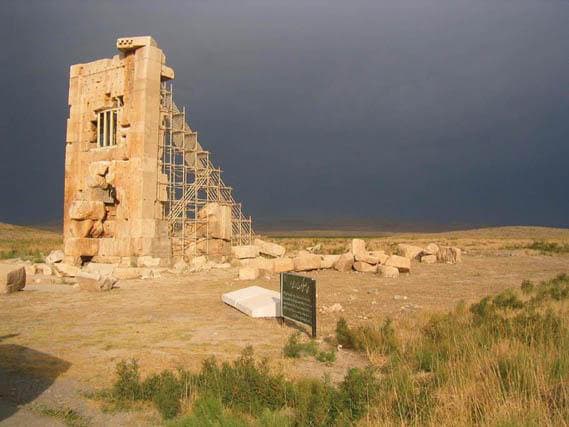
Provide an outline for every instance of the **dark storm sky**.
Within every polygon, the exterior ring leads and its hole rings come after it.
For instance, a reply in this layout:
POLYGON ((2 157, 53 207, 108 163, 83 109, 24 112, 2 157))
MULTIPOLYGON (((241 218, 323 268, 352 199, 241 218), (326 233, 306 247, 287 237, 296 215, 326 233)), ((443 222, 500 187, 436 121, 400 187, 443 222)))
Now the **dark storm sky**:
POLYGON ((214 162, 223 168, 226 181, 235 188, 248 213, 258 218, 293 217, 376 217, 410 221, 569 226, 569 0, 515 0, 235 1, 50 1, 2 0, 0 7, 1 68, 0 143, 0 221, 22 223, 54 221, 61 217, 69 65, 114 55, 117 36, 153 34, 177 73, 174 85, 177 104, 189 106, 191 125, 199 131, 202 144, 213 152, 214 162))

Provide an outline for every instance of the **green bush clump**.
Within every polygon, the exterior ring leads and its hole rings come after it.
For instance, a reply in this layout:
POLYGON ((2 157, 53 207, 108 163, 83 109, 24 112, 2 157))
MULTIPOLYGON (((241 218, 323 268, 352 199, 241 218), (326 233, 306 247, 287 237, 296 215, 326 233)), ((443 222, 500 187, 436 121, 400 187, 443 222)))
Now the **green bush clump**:
POLYGON ((369 405, 373 403, 373 400, 370 401, 369 396, 376 396, 379 391, 379 384, 375 376, 372 368, 361 369, 351 368, 340 385, 339 390, 342 411, 345 417, 350 421, 356 421, 362 418, 369 410, 369 405))
POLYGON ((306 355, 315 356, 318 352, 318 347, 317 343, 313 340, 306 342, 301 342, 301 336, 299 332, 294 332, 289 338, 283 349, 283 353, 285 357, 292 358, 299 358, 306 355))
POLYGON ((117 378, 112 388, 109 398, 116 402, 152 401, 161 414, 166 420, 174 417, 180 412, 180 402, 183 397, 184 388, 190 381, 185 371, 180 370, 177 375, 170 371, 166 370, 159 374, 151 375, 142 382, 140 376, 138 363, 134 360, 128 362, 122 361, 117 364, 116 371, 117 378))
POLYGON ((113 385, 112 392, 113 397, 120 401, 134 401, 143 399, 142 385, 140 379, 139 367, 136 360, 131 360, 130 362, 122 361, 117 364, 116 369, 116 373, 117 379, 113 385))
POLYGON ((178 377, 171 371, 165 370, 159 374, 148 377, 142 384, 142 391, 144 400, 151 400, 159 411, 163 418, 168 419, 174 418, 180 412, 181 406, 181 400, 184 394, 184 386, 186 382, 184 380, 184 373, 180 371, 178 377))
POLYGON ((534 290, 534 283, 528 280, 524 280, 521 285, 520 288, 524 295, 531 294, 534 290))
POLYGON ((220 398, 223 404, 228 407, 255 415, 259 415, 266 408, 273 410, 281 409, 287 401, 287 396, 291 394, 291 384, 285 380, 282 374, 271 374, 266 360, 259 362, 254 361, 252 347, 247 347, 241 356, 231 364, 226 362, 219 366, 213 357, 205 361, 201 371, 197 376, 195 382, 198 390, 206 390, 210 393, 220 398))
POLYGON ((267 361, 256 362, 249 346, 235 362, 218 364, 214 357, 204 361, 201 371, 197 373, 180 370, 176 372, 166 371, 149 377, 141 381, 137 361, 121 362, 117 365, 117 379, 106 399, 121 402, 148 401, 153 403, 164 419, 172 419, 180 414, 183 401, 189 401, 195 396, 194 409, 190 415, 176 420, 176 425, 239 425, 245 417, 263 425, 271 425, 269 421, 282 425, 333 425, 339 418, 356 421, 366 413, 376 396, 379 386, 372 370, 351 369, 338 387, 334 386, 327 380, 312 380, 290 381, 285 379, 283 375, 270 372, 267 361))
POLYGON ((336 359, 336 355, 334 350, 327 351, 323 351, 318 348, 318 345, 313 339, 306 342, 301 342, 301 336, 299 332, 296 332, 289 337, 283 349, 283 355, 288 358, 299 358, 305 356, 313 356, 317 360, 324 363, 333 363, 336 359))
POLYGON ((329 351, 319 351, 315 356, 316 360, 320 362, 329 364, 335 362, 336 360, 336 353, 333 349, 329 351))
POLYGON ((243 416, 231 412, 224 408, 220 400, 210 395, 205 395, 196 400, 193 404, 193 408, 192 413, 188 416, 182 417, 169 423, 169 427, 216 427, 220 426, 235 427, 246 427, 249 425, 243 416))

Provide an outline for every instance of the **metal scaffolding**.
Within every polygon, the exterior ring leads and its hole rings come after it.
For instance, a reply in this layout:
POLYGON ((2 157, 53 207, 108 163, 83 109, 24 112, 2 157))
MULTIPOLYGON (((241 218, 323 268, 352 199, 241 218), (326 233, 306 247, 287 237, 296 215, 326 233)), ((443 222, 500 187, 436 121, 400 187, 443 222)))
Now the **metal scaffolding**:
POLYGON ((221 169, 214 167, 210 159, 210 153, 202 148, 197 139, 197 132, 193 131, 187 123, 185 108, 180 110, 173 101, 173 87, 162 82, 160 111, 161 121, 161 132, 158 151, 158 167, 159 173, 158 184, 158 197, 162 204, 162 215, 168 222, 172 248, 172 256, 177 257, 186 257, 209 253, 210 233, 207 217, 199 219, 199 213, 209 202, 231 207, 231 245, 251 244, 254 235, 251 218, 243 215, 241 204, 234 200, 231 187, 225 185, 221 177, 221 169))

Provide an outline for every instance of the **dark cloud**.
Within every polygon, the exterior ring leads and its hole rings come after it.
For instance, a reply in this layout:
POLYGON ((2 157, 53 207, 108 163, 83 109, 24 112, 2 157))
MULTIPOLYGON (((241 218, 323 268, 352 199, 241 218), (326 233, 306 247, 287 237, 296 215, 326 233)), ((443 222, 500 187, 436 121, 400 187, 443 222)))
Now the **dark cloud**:
POLYGON ((486 224, 535 224, 569 226, 569 25, 569 2, 549 0, 421 0, 378 1, 98 1, 3 1, 0 34, 3 41, 0 118, 0 222, 39 222, 61 217, 68 65, 114 55, 115 38, 126 35, 151 34, 157 39, 176 71, 175 92, 178 105, 188 105, 192 124, 253 217, 323 216, 399 218, 406 221, 451 222, 486 224))

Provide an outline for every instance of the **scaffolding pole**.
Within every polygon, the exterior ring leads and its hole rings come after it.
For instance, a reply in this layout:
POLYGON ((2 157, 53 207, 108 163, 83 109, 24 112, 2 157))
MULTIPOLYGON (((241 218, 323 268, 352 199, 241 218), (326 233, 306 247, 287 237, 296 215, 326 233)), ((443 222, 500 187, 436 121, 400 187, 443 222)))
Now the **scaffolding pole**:
POLYGON ((243 215, 241 204, 236 202, 232 193, 232 188, 225 185, 221 176, 221 169, 213 167, 209 152, 202 149, 197 141, 197 133, 193 131, 187 123, 185 107, 181 111, 173 101, 173 88, 163 83, 161 89, 161 135, 158 152, 160 171, 158 182, 158 194, 166 196, 162 201, 162 218, 168 221, 173 257, 187 258, 202 254, 209 254, 210 229, 207 217, 200 219, 199 213, 209 202, 231 207, 231 245, 250 244, 254 237, 251 218, 243 215), (200 248, 200 242, 205 242, 200 248))

